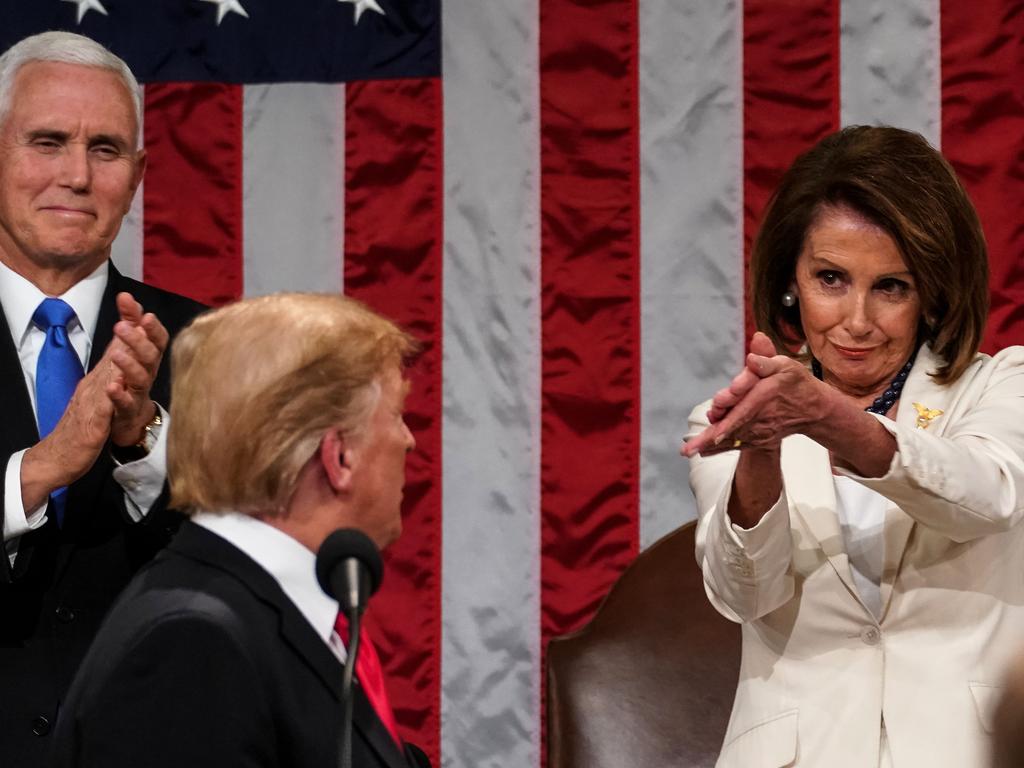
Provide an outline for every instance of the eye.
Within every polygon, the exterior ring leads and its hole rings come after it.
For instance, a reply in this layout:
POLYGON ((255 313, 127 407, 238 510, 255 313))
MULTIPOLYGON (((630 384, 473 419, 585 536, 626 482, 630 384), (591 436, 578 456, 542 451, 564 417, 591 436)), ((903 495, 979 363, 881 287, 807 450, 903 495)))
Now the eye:
POLYGON ((49 138, 38 138, 32 141, 32 146, 44 152, 54 152, 60 149, 61 145, 60 142, 55 139, 49 138))
POLYGON ((842 275, 840 272, 833 270, 823 270, 818 272, 817 277, 822 284, 827 287, 837 287, 841 283, 842 275))
POLYGON ((115 159, 120 157, 121 153, 118 148, 112 145, 101 144, 92 147, 92 153, 103 159, 115 159))
POLYGON ((885 278, 876 285, 876 289, 885 294, 895 296, 900 296, 908 293, 911 289, 910 284, 902 280, 894 278, 885 278))

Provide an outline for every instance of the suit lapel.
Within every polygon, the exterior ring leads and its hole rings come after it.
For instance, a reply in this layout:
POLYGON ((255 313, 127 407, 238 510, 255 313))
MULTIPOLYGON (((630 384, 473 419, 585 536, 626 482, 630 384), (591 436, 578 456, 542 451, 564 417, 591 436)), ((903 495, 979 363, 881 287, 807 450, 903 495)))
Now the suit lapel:
POLYGON ((354 679, 353 690, 353 728, 359 732, 385 765, 391 768, 408 768, 408 763, 399 746, 394 740, 387 728, 376 713, 360 685, 354 679))
MULTIPOLYGON (((0 433, 0 454, 4 459, 4 467, 8 457, 15 452, 34 445, 39 441, 38 428, 28 389, 22 370, 21 362, 4 312, 0 309, 0 369, 6 373, 0 377, 0 403, 4 404, 4 426, 0 433)), ((35 546, 41 541, 42 533, 32 533, 23 537, 19 547, 19 554, 12 569, 9 558, 4 556, 0 562, 0 582, 6 582, 24 576, 32 559, 35 546)), ((0 523, 4 518, 3 500, 5 495, 0 494, 0 523)))
MULTIPOLYGON (((187 520, 169 547, 190 558, 199 560, 236 576, 263 602, 277 612, 280 618, 280 633, 284 644, 312 670, 334 699, 341 703, 342 693, 343 665, 313 629, 270 574, 248 556, 215 534, 187 520)), ((408 762, 367 699, 360 686, 353 682, 353 725, 388 768, 408 768, 408 762)))
POLYGON ((0 370, 6 371, 8 375, 0 376, 0 402, 4 403, 5 421, 3 432, 6 448, 12 453, 35 444, 39 439, 37 426, 22 368, 15 344, 4 313, 0 310, 0 370))
POLYGON ((87 370, 91 371, 102 357, 113 337, 113 326, 119 318, 116 306, 116 294, 122 290, 122 278, 112 262, 108 262, 108 278, 101 302, 88 363, 87 370))
POLYGON ((314 673, 336 700, 341 701, 342 664, 299 612, 295 605, 286 597, 275 582, 273 594, 265 594, 264 598, 273 601, 282 617, 280 625, 282 638, 314 673))
MULTIPOLYGON (((70 543, 59 550, 55 567, 55 581, 60 580, 69 564, 75 547, 73 543, 86 529, 102 525, 97 518, 102 515, 117 514, 116 510, 105 510, 100 500, 104 483, 112 472, 106 447, 88 472, 69 486, 63 533, 63 538, 70 543)), ((118 320, 115 298, 120 288, 121 277, 111 262, 108 262, 108 278, 100 304, 86 371, 92 371, 103 355, 113 336, 113 326, 118 320)))
MULTIPOLYGON (((280 607, 282 638, 311 668, 336 699, 341 702, 343 666, 289 601, 285 598, 287 604, 280 607)), ((370 703, 358 681, 354 677, 352 690, 353 702, 353 728, 359 732, 385 765, 391 768, 407 768, 407 763, 400 749, 370 703)))
POLYGON ((341 693, 342 665, 283 591, 278 583, 263 567, 242 551, 216 534, 190 521, 185 521, 168 547, 185 556, 202 562, 233 575, 262 602, 278 614, 280 631, 283 640, 312 670, 334 698, 340 701, 341 693))
MULTIPOLYGON (((790 504, 818 543, 842 582, 856 599, 861 602, 860 594, 854 583, 839 524, 835 491, 828 451, 810 439, 797 435, 783 442, 782 462, 784 477, 800 479, 787 485, 786 491, 790 504)), ((902 429, 915 429, 918 415, 913 403, 918 403, 930 409, 949 411, 950 388, 938 386, 928 374, 942 362, 924 345, 907 380, 900 403, 896 421, 902 429)), ((908 541, 915 525, 914 520, 894 504, 887 505, 884 532, 884 564, 880 587, 881 617, 885 616, 908 541)), ((947 420, 940 416, 930 422, 929 431, 938 436, 944 432, 947 420)))
POLYGON ((859 600, 859 594, 855 586, 838 519, 836 498, 829 453, 823 446, 802 435, 795 435, 782 442, 782 476, 800 481, 786 483, 786 493, 790 508, 798 515, 829 561, 838 576, 850 592, 859 600))
MULTIPOLYGON (((937 436, 943 435, 948 420, 945 416, 949 409, 953 388, 938 386, 928 373, 936 370, 942 362, 924 344, 919 351, 915 364, 908 378, 901 397, 896 422, 901 429, 910 430, 917 429, 918 414, 914 403, 943 412, 928 423, 928 431, 937 436)), ((884 534, 884 564, 880 587, 881 599, 881 618, 885 618, 892 596, 894 586, 910 536, 917 522, 894 504, 890 503, 886 510, 884 534)))

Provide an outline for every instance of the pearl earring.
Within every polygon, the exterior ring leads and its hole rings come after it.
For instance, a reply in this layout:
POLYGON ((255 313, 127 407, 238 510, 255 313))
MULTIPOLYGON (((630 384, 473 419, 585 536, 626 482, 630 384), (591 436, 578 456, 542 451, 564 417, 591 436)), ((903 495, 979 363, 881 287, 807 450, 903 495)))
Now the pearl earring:
POLYGON ((781 301, 782 305, 788 308, 795 306, 797 302, 797 296, 791 291, 785 291, 781 297, 781 301))

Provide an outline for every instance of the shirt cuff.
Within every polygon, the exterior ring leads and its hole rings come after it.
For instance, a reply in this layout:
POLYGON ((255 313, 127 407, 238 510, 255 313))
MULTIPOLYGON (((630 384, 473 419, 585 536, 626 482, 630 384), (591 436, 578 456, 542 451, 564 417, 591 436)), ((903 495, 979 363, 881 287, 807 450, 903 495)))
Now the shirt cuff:
POLYGON ((24 508, 21 485, 21 467, 23 458, 28 449, 24 449, 11 455, 6 467, 3 524, 3 540, 8 542, 40 527, 45 524, 48 505, 48 498, 36 509, 28 513, 24 508))
POLYGON ((11 455, 8 461, 5 476, 3 527, 4 549, 12 568, 16 559, 21 536, 45 524, 49 498, 45 499, 40 506, 29 514, 25 512, 21 488, 21 468, 23 457, 28 449, 24 449, 11 455))
POLYGON ((156 404, 161 416, 162 424, 157 436, 155 444, 149 454, 139 460, 116 466, 113 472, 114 479, 124 489, 127 513, 133 522, 141 522, 149 513, 162 492, 166 479, 166 449, 167 435, 170 424, 169 416, 162 406, 156 404))

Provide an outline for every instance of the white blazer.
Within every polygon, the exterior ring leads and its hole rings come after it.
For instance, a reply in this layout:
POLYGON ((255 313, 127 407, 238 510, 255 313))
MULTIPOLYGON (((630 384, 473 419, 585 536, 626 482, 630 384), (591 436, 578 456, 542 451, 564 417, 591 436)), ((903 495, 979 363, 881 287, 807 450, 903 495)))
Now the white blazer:
MULTIPOLYGON (((742 663, 735 703, 717 768, 778 768, 782 766, 877 767, 882 718, 894 764, 899 768, 979 768, 986 765, 993 711, 1007 662, 1024 648, 1024 421, 1024 347, 1009 348, 992 357, 979 355, 955 385, 942 387, 927 375, 940 361, 924 346, 907 380, 896 421, 878 419, 896 438, 898 449, 887 475, 872 480, 844 472, 892 501, 886 512, 880 621, 864 606, 854 585, 837 517, 834 482, 826 449, 801 434, 782 441, 783 494, 756 528, 740 532, 726 514, 738 452, 692 460, 690 478, 700 514, 696 548, 710 600, 723 615, 742 624, 742 663), (919 425, 915 402, 941 414, 919 425)), ((707 426, 705 402, 691 413, 691 435, 707 426)))

